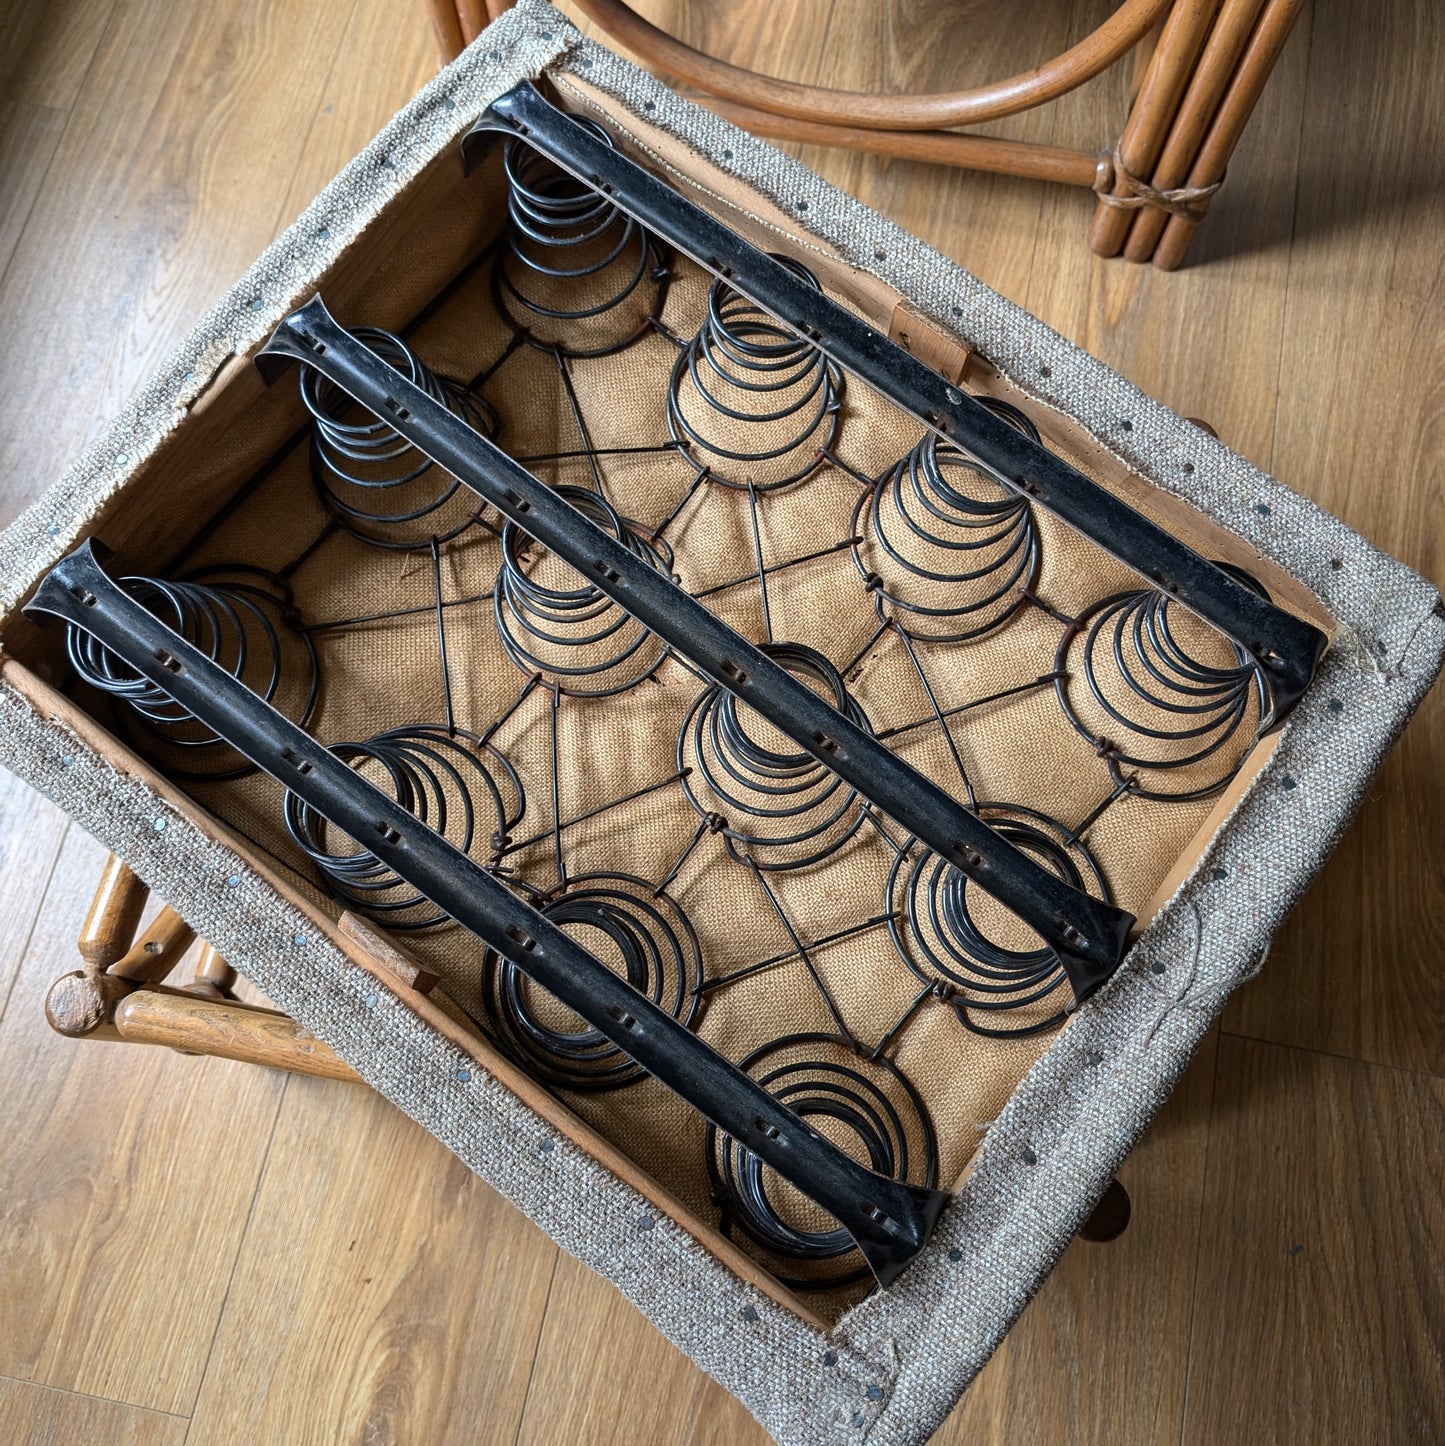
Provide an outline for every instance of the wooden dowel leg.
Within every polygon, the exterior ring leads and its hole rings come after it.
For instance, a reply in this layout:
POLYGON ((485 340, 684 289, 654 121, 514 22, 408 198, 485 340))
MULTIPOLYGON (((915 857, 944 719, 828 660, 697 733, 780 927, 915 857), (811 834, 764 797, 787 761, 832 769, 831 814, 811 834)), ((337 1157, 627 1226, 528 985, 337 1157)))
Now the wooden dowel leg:
MULTIPOLYGON (((1303 0, 1267 0, 1265 12, 1259 21, 1190 172, 1189 186, 1208 186, 1222 179, 1232 155, 1303 6, 1303 0)), ((1174 270, 1181 264, 1200 221, 1170 216, 1153 255, 1154 265, 1163 270, 1174 270)))
POLYGON ((232 990, 237 978, 236 972, 221 957, 212 945, 203 942, 200 949, 194 980, 186 988, 188 992, 214 999, 233 999, 232 990))
POLYGON ((442 66, 448 64, 460 54, 464 44, 456 0, 428 0, 428 13, 442 66))
MULTIPOLYGON (((1186 87, 1220 5, 1220 0, 1178 0, 1168 15, 1118 144, 1119 158, 1130 173, 1141 178, 1149 178, 1159 158, 1186 87)), ((1088 240, 1092 250, 1102 257, 1116 256, 1128 235, 1135 212, 1100 200, 1088 240)), ((1114 195, 1130 194, 1122 177, 1115 176, 1114 195)))
MULTIPOLYGON (((1197 156, 1205 133, 1213 120, 1265 0, 1224 0, 1169 132, 1149 183, 1162 192, 1183 187, 1197 156)), ((1136 211, 1122 252, 1130 261, 1149 261, 1168 218, 1165 212, 1153 206, 1136 211)))
POLYGON ((99 974, 107 970, 131 948, 148 895, 148 888, 117 855, 109 855, 78 939, 78 949, 88 973, 99 974))
POLYGON ((167 976, 195 940, 194 932, 176 912, 167 906, 161 910, 141 937, 135 941, 127 953, 107 970, 110 976, 135 983, 158 983, 167 976))
POLYGON ((359 1082, 359 1076, 327 1046, 282 1013, 193 996, 184 992, 143 987, 125 996, 115 1007, 113 1020, 116 1037, 127 1042, 162 1045, 190 1054, 219 1057, 326 1078, 359 1082))
POLYGON ((469 45, 489 22, 490 18, 485 0, 455 0, 463 42, 469 45))
POLYGON ((76 971, 57 980, 47 996, 46 1013, 51 1026, 66 1036, 165 1046, 186 1054, 219 1057, 325 1078, 359 1083, 360 1077, 326 1045, 283 1014, 227 1001, 204 998, 159 986, 140 986, 112 975, 95 977, 76 971))

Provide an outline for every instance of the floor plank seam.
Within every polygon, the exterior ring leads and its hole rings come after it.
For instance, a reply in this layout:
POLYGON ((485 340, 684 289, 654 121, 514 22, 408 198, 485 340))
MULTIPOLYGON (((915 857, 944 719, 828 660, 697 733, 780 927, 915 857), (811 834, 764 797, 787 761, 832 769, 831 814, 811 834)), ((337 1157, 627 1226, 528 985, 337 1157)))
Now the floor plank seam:
POLYGON ((1308 1045, 1282 1041, 1264 1036, 1221 1027, 1220 1035, 1283 1050, 1291 1050, 1315 1056, 1445 1083, 1445 1071, 1437 1071, 1421 1066, 1415 1066, 1374 1059, 1361 1055, 1355 1055, 1308 1045))
MULTIPOLYGON (((32 216, 48 186, 56 158, 63 148, 66 136, 73 121, 76 103, 88 84, 94 66, 110 35, 115 17, 116 5, 113 0, 94 48, 86 63, 84 73, 75 89, 75 97, 69 107, 65 109, 66 121, 56 141, 19 233, 4 266, 0 268, 0 287, 4 283, 24 241, 32 216)), ((36 108, 60 110, 62 107, 38 107, 36 108)))
POLYGON ((538 1324, 533 1356, 529 1367, 528 1378, 512 1446, 520 1446, 529 1408, 543 1334, 549 1313, 561 1252, 559 1247, 554 1250, 553 1263, 543 1307, 538 1324))
POLYGON ((1190 1386, 1192 1374, 1194 1338, 1199 1310, 1199 1285, 1202 1266, 1204 1226, 1207 1206, 1209 1173, 1214 1142, 1215 1108, 1222 1051, 1216 1046, 1210 1077, 1210 1089, 1207 1115, 1208 1123, 1200 1188, 1195 1241, 1195 1267, 1190 1298, 1189 1327, 1185 1342, 1184 1363, 1184 1376, 1177 1441, 1183 1446, 1186 1440, 1190 1386))
POLYGON ((0 285, 2 285, 15 255, 24 238, 27 227, 47 183, 56 155, 60 148, 73 113, 69 110, 54 106, 32 105, 28 109, 34 112, 45 112, 64 117, 42 172, 23 217, 19 218, 19 226, 9 252, 0 268, 0 285))
POLYGON ((155 1416, 180 1421, 189 1421, 190 1418, 179 1412, 172 1412, 116 1398, 54 1385, 45 1382, 4 1375, 0 1375, 0 1385, 8 1384, 23 1387, 27 1387, 63 1396, 92 1401, 121 1408, 127 1411, 143 1412, 155 1416))
POLYGON ((1283 303, 1280 308, 1280 336, 1277 350, 1278 362, 1273 393, 1269 436, 1267 469, 1271 476, 1277 476, 1278 419, 1284 369, 1285 339, 1289 334, 1289 320, 1295 280, 1295 249, 1299 218, 1299 210, 1306 117, 1308 113, 1315 32, 1314 17, 1309 15, 1303 80, 1294 158, 1288 255, 1285 271, 1283 303))
POLYGON ((295 162, 290 172, 272 228, 272 237, 278 237, 297 217, 287 217, 286 212, 292 204, 291 197, 298 176, 305 161, 310 142, 323 109, 324 99, 333 79, 346 36, 351 32, 360 0, 353 0, 347 11, 346 21, 339 31, 337 41, 328 65, 324 81, 317 91, 317 102, 300 145, 297 149, 295 162))
MULTIPOLYGON (((283 1079, 274 1110, 272 1123, 242 1228, 239 1235, 212 1334, 188 1418, 192 1426, 207 1380, 242 1254, 245 1248, 261 1190, 264 1184, 283 1106, 289 1092, 292 1077, 288 1074, 283 1079)), ((190 1427, 188 1426, 185 1441, 190 1441, 190 1427)))
POLYGON ((24 943, 17 957, 17 964, 0 1000, 0 1023, 5 1020, 24 967, 24 963, 30 952, 30 944, 43 913, 56 868, 65 843, 75 825, 68 822, 59 835, 42 884, 36 891, 37 905, 26 928, 24 943))

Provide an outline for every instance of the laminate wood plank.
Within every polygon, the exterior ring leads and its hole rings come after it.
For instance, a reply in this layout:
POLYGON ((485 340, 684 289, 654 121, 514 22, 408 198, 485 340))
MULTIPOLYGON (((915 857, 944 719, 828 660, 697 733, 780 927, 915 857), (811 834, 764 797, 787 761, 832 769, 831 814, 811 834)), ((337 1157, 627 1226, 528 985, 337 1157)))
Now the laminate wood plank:
POLYGON ((28 950, 40 908, 70 821, 60 810, 13 775, 0 770, 0 918, 6 922, 0 937, 0 1020, 4 1019, 12 986, 28 950))
MULTIPOLYGON (((1445 13, 1435 6, 1394 2, 1368 9, 1322 0, 1311 21, 1320 37, 1310 51, 1306 136, 1284 315, 1287 363, 1280 373, 1278 429, 1270 461, 1274 472, 1441 585, 1445 580, 1445 255, 1439 240, 1445 180, 1445 121, 1439 78, 1445 65, 1445 13)), ((1377 780, 1363 814, 1277 941, 1265 971, 1231 1006, 1225 1027, 1250 1036, 1445 1074, 1445 850, 1445 693, 1436 688, 1377 780)))
POLYGON ((1190 1445, 1231 1440, 1333 1443, 1440 1441, 1445 1436, 1445 1291, 1445 1080, 1227 1036, 1221 1038, 1195 1302, 1184 1439, 1190 1445))
MULTIPOLYGON (((65 1379, 88 1357, 91 1388, 122 1396, 164 1393, 177 1370, 194 1392, 218 1312, 221 1324, 197 1402, 197 1436, 213 1439, 510 1439, 526 1393, 523 1441, 761 1441, 751 1420, 596 1277, 560 1258, 547 1314, 521 1316, 500 1346, 474 1336, 495 1301, 474 1283, 496 1252, 505 1272, 515 1235, 473 1236, 475 1204, 441 1209, 446 1239, 470 1241, 462 1270, 427 1237, 436 1200, 486 1193, 426 1137, 365 1092, 293 1085, 229 1295, 238 1231, 248 1208, 217 1148, 254 1115, 245 1068, 48 1036, 27 966, 0 1031, 0 1072, 22 1125, 0 1136, 0 1369, 65 1379), (348 1271, 358 1189, 376 1241, 391 1241, 428 1289, 348 1271), (338 1151, 370 1149, 388 1143, 385 1178, 402 1204, 386 1207, 358 1157, 337 1169, 349 1195, 319 1177, 338 1151), (153 1223, 219 1169, 225 1199, 204 1222, 153 1223), (134 1282, 139 1259, 161 1261, 160 1281, 134 1282), (152 1153, 199 1142, 203 1160, 152 1153), (308 1139, 327 1160, 292 1166, 308 1139)), ((1185 272, 1168 278, 1087 256, 1088 195, 816 150, 806 157, 1180 409, 1213 420, 1227 440, 1440 577, 1439 226, 1437 21, 1427 6, 1392 0, 1379 13, 1321 0, 1292 39, 1185 272)), ((1198 1064, 1127 1171, 1138 1213, 1121 1242, 1073 1248, 940 1438, 1177 1440, 1180 1300, 1200 1261, 1187 1422, 1192 1440, 1277 1439, 1429 1439, 1441 1416, 1425 1385, 1442 1325, 1426 1272, 1442 1243, 1430 1202, 1392 1198, 1439 1187, 1438 1086, 1414 1077, 1226 1039, 1219 1077, 1258 1057, 1216 1105, 1205 1231, 1197 1252, 1188 1244, 1203 1115, 1176 1112, 1202 1075, 1198 1064), (1361 1226, 1322 1222, 1321 1257, 1306 1294, 1274 1297, 1272 1243, 1320 1196, 1361 1226), (1320 1388, 1322 1404, 1279 1424, 1280 1397, 1314 1381, 1379 1323, 1380 1337, 1320 1388), (1426 1405, 1414 1418, 1395 1415, 1410 1384, 1426 1405)), ((403 99, 427 44, 424 17, 365 0, 353 10, 229 1, 198 22, 173 0, 124 0, 90 83, 74 82, 88 139, 65 138, 16 254, 32 290, 0 282, 0 318, 58 336, 44 362, 67 388, 26 404, 26 440, 2 459, 0 517, 31 497, 135 378, 403 99), (323 85, 314 125, 280 64, 258 78, 254 56, 282 54, 282 35, 323 85), (348 43, 297 42, 308 25, 333 25, 348 43), (134 339, 120 342, 132 304, 141 319, 134 339), (106 370, 87 380, 89 347, 106 370)), ((1439 1069, 1439 873, 1441 748, 1438 706, 1412 729, 1376 787, 1376 799, 1229 1018, 1232 1029, 1439 1069)), ((952 0, 713 7, 649 0, 638 8, 710 48, 833 84, 885 83, 898 64, 940 76, 1008 38, 960 25, 952 0)), ((1103 83, 1026 123, 1060 144, 1104 144, 1123 122, 1119 95, 1103 83)), ((99 856, 51 883, 72 915, 35 944, 67 960, 99 856)), ((54 1440, 126 1440, 109 1418, 54 1440)), ((519 1223, 532 1278, 552 1247, 519 1223)), ((0 902, 28 896, 12 846, 0 902)), ((47 956, 40 987, 62 966, 47 956)))
POLYGON ((185 1417, 140 1409, 105 1400, 0 1377, 0 1439, 12 1446, 77 1446, 81 1443, 103 1443, 107 1446, 182 1446, 188 1423, 185 1417))
POLYGON ((119 0, 0 288, 0 313, 7 335, 25 340, 0 354, 0 388, 10 416, 25 421, 0 435, 0 524, 8 521, 58 475, 69 458, 115 413, 133 387, 270 240, 317 98, 303 78, 326 73, 344 34, 350 6, 278 5, 256 0, 216 7, 174 5, 172 0, 119 0))
MULTIPOLYGON (((976 0, 943 6, 932 0, 915 0, 883 6, 871 0, 832 0, 831 4, 711 7, 680 0, 651 0, 635 9, 697 49, 791 80, 892 93, 921 92, 968 86, 1027 68, 1052 46, 1062 49, 1075 39, 1072 0, 1054 0, 1031 7, 1029 27, 1019 26, 1006 8, 976 0)), ((1036 183, 911 162, 880 160, 833 148, 780 144, 826 178, 883 212, 1009 295, 1021 298, 1032 262, 1032 244, 1044 189, 1036 183)), ((980 132, 1045 143, 1054 137, 1055 118, 1042 109, 979 128, 980 132)))
MULTIPOLYGON (((1182 1415, 1195 1257, 1197 1251, 1214 1066, 1212 1035, 1151 1130, 1131 1157, 1123 1177, 1139 1205, 1125 1236, 1107 1245, 1076 1241, 994 1359, 935 1438, 936 1446, 1042 1440, 1154 1442, 1177 1439, 1182 1415), (1141 1378, 1152 1382, 1148 1393, 1130 1389, 1141 1378)), ((519 1446, 550 1446, 553 1442, 610 1443, 623 1438, 638 1443, 764 1442, 768 1439, 733 1398, 666 1342, 614 1289, 565 1256, 559 1264, 540 1341, 519 1446)))
POLYGON ((330 71, 316 97, 319 102, 276 219, 277 233, 289 225, 350 160, 437 71, 436 44, 427 26, 416 24, 418 5, 398 6, 385 0, 358 0, 330 71))
POLYGON ((1311 889, 1277 936, 1264 970, 1231 1001, 1225 1016, 1228 1029, 1251 1037, 1321 1049, 1329 1053, 1445 1073, 1445 983, 1439 964, 1445 952, 1445 861, 1440 846, 1445 834, 1445 701, 1436 688, 1371 786, 1368 800, 1311 889))
POLYGON ((191 1446, 242 1441, 507 1441, 515 1437, 557 1247, 391 1104, 367 1089, 297 1077, 290 1083, 188 1437, 191 1446))
POLYGON ((17 102, 69 111, 84 85, 88 71, 114 9, 113 0, 9 0, 0 10, 0 95, 17 102))
POLYGON ((516 1446, 611 1446, 624 1441, 634 1446, 766 1446, 770 1439, 743 1406, 667 1341, 612 1286, 567 1255, 559 1257, 516 1446))
MULTIPOLYGON (((1045 56, 1061 52, 1092 27, 1093 17, 1078 18, 1076 0, 1049 0, 1031 5, 1026 26, 1010 8, 982 0, 944 6, 933 0, 904 0, 884 7, 861 0, 840 0, 833 18, 833 37, 822 82, 834 87, 902 94, 960 89, 1024 71, 1045 56)), ((909 161, 879 159, 814 146, 803 151, 805 162, 1014 300, 1024 297, 1034 263, 1035 241, 1048 188, 1041 183, 909 161)), ((969 129, 973 132, 1042 144, 1055 143, 1060 122, 1056 107, 1045 107, 969 129)))
POLYGON ((0 192, 6 199, 0 214, 0 276, 8 265, 47 171, 68 117, 67 111, 23 102, 7 101, 0 104, 0 192))
POLYGON ((43 998, 52 981, 76 962, 75 940, 105 854, 79 829, 69 830, 0 1029, 0 1094, 7 1103, 0 1143, 0 1375, 173 1413, 188 1413, 194 1401, 280 1098, 282 1076, 254 1068, 117 1044, 61 1038, 44 1021, 43 998))
POLYGON ((1110 1243, 1075 1240, 995 1355, 935 1437, 933 1446, 978 1446, 1029 1441, 1155 1443, 1178 1441, 1185 1399, 1185 1378, 1215 1074, 1216 1034, 1211 1034, 1141 1143, 1133 1151, 1119 1177, 1130 1193, 1134 1212, 1125 1234, 1110 1243))

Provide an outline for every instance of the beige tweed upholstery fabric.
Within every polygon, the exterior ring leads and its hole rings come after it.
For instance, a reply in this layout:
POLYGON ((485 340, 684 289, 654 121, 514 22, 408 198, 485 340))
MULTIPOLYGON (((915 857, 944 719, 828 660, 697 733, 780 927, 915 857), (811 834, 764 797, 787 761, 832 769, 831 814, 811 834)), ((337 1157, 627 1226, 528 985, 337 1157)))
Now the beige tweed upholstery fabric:
POLYGON ((1012 1096, 925 1254, 890 1292, 864 1300, 825 1335, 738 1279, 696 1242, 489 1078, 462 1068, 462 1056, 353 965, 232 854, 7 687, 0 689, 0 758, 126 859, 242 971, 571 1252, 609 1279, 787 1446, 834 1442, 911 1443, 925 1440, 988 1358, 1160 1105, 1233 988, 1258 966, 1270 938, 1360 803, 1373 773, 1435 676, 1445 652, 1445 611, 1427 583, 925 246, 769 146, 698 110, 610 52, 584 40, 550 5, 523 0, 406 108, 239 281, 49 493, 0 538, 0 618, 12 615, 43 573, 89 531, 92 519, 174 427, 221 363, 262 339, 426 162, 457 142, 487 102, 527 76, 575 74, 711 160, 851 262, 878 275, 987 358, 1024 392, 1074 418, 1135 471, 1214 517, 1303 581, 1341 624, 1339 638, 1271 758, 1110 985, 1074 1018, 1012 1096))

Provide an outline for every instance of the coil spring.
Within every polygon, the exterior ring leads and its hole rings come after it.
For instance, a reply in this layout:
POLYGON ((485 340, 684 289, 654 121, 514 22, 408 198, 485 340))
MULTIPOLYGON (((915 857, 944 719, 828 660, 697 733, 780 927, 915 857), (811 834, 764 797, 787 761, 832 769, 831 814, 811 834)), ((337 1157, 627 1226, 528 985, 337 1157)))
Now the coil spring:
MULTIPOLYGON (((860 496, 853 518, 853 557, 881 619, 890 613, 915 640, 958 642, 980 638, 1006 623, 1026 602, 1021 590, 1035 584, 1040 564, 1040 543, 1030 503, 1024 496, 1000 482, 952 444, 930 433, 881 477, 872 490, 860 496), (865 537, 875 542, 887 560, 888 580, 867 565, 862 551, 865 537), (942 591, 934 584, 942 584, 946 602, 929 602, 942 591), (923 586, 910 589, 909 579, 917 579, 923 586), (898 522, 903 530, 889 534, 898 522)), ((992 398, 976 399, 1037 443, 1039 435, 1031 420, 1014 407, 992 398)))
MULTIPOLYGON (((951 1001, 961 1022, 974 1033, 997 1038, 1020 1037, 1055 1027, 1063 1020, 1069 985, 1056 952, 1036 939, 997 938, 1029 932, 1015 918, 998 919, 988 932, 971 902, 968 876, 930 849, 918 850, 913 842, 893 860, 886 887, 890 934, 900 958, 923 982, 937 985, 940 996, 951 1001), (1058 993, 1059 1008, 1048 1010, 1044 1002, 1058 993), (991 1022, 1011 1014, 1018 1022, 991 1022)), ((977 812, 997 834, 1039 862, 1069 885, 1109 902, 1109 890, 1102 871, 1085 846, 1059 822, 1034 809, 1016 805, 980 804, 977 812)))
MULTIPOLYGON (((750 1053, 739 1066, 805 1122, 829 1121, 844 1150, 853 1146, 870 1169, 891 1179, 933 1187, 938 1174, 937 1140, 926 1106, 916 1089, 892 1059, 860 1056, 852 1040, 824 1033, 798 1033, 773 1041, 750 1053)), ((721 1211, 724 1234, 738 1230, 780 1262, 808 1263, 806 1273, 792 1274, 787 1265, 770 1267, 784 1285, 807 1290, 843 1286, 865 1279, 869 1273, 846 1231, 784 1187, 752 1152, 709 1123, 706 1130, 706 1157, 714 1198, 721 1211)))
MULTIPOLYGON (((1249 740, 1242 736, 1248 721, 1265 715, 1266 685, 1256 662, 1238 645, 1206 628, 1159 590, 1139 590, 1104 598, 1085 611, 1061 641, 1055 659, 1055 693, 1069 722, 1106 759, 1114 780, 1123 785, 1127 769, 1190 770, 1224 754, 1218 772, 1205 781, 1172 792, 1130 779, 1130 791, 1140 798, 1193 802, 1219 791, 1237 771, 1249 740), (1198 645, 1181 642, 1177 620, 1183 618, 1200 635, 1200 640, 1230 660, 1220 665, 1197 657, 1198 645), (1087 685, 1092 723, 1069 689, 1077 674, 1066 665, 1075 647, 1082 651, 1081 675, 1087 685), (1109 740, 1098 730, 1118 725, 1130 736, 1127 745, 1109 740), (1226 754, 1227 745, 1238 739, 1236 749, 1226 754)), ((1265 597, 1259 582, 1238 568, 1220 564, 1241 582, 1265 597)))
MULTIPOLYGON (((177 580, 130 576, 119 579, 122 588, 197 650, 304 728, 312 715, 319 692, 319 666, 312 638, 298 626, 289 585, 273 574, 248 564, 211 567, 177 580)), ((167 759, 170 776, 186 780, 231 781, 256 771, 230 745, 199 723, 164 691, 84 631, 71 626, 66 637, 67 656, 79 678, 129 706, 120 716, 133 718, 154 744, 179 751, 179 762, 167 759)))
MULTIPOLYGON (((601 357, 623 350, 651 330, 650 318, 661 313, 670 271, 668 255, 643 227, 609 200, 520 140, 510 140, 504 148, 508 219, 503 251, 492 271, 492 292, 498 312, 514 330, 542 348, 573 358, 601 357), (657 288, 650 298, 638 294, 648 280, 657 288)), ((611 147, 611 135, 588 118, 577 122, 611 147)))
MULTIPOLYGON (((700 454, 713 480, 738 489, 773 490, 803 480, 820 465, 837 432, 845 381, 843 372, 812 343, 798 337, 766 311, 718 279, 709 288, 705 321, 690 343, 678 355, 669 380, 667 411, 670 434, 679 444, 700 454)), ((814 288, 822 291, 813 273, 790 257, 774 258, 814 288)))
MULTIPOLYGON (((538 672, 573 696, 600 697, 618 694, 654 673, 666 655, 665 645, 595 585, 567 566, 565 582, 552 585, 522 570, 525 549, 536 544, 517 524, 508 521, 502 531, 502 561, 493 594, 495 619, 500 639, 517 666, 526 672, 538 672)), ((665 541, 652 542, 595 491, 565 484, 554 489, 593 522, 665 576, 671 573, 673 552, 665 541)))
MULTIPOLYGON (((740 705, 733 693, 714 685, 703 691, 690 707, 679 728, 675 758, 682 786, 692 806, 705 820, 725 816, 721 831, 731 852, 742 850, 759 869, 778 871, 803 868, 831 856, 859 831, 868 809, 855 791, 811 754, 795 747, 779 734, 774 742, 761 741, 748 728, 764 721, 740 705)), ((798 643, 767 643, 761 650, 794 676, 818 684, 825 697, 859 727, 870 728, 866 714, 849 693, 837 669, 821 653, 798 643)))
MULTIPOLYGON (((703 963, 697 936, 684 911, 669 895, 655 891, 645 880, 625 873, 600 872, 572 878, 565 892, 538 904, 543 915, 594 948, 599 935, 605 945, 598 954, 615 956, 628 983, 687 1027, 694 1027, 700 1008, 703 963)), ((481 988, 483 1004, 496 1044, 535 1077, 554 1087, 585 1092, 616 1091, 645 1077, 646 1071, 597 1029, 581 1023, 554 1000, 543 996, 512 962, 490 950, 484 955, 481 988)))
MULTIPOLYGON (((311 450, 313 480, 325 507, 350 533, 373 546, 406 550, 448 541, 467 529, 483 508, 465 491, 454 507, 447 508, 461 488, 460 482, 441 469, 398 433, 392 424, 359 406, 346 392, 311 367, 302 367, 300 377, 301 399, 314 420, 311 450), (447 507, 445 518, 436 516, 447 507)), ((500 429, 497 413, 484 398, 461 383, 430 371, 405 341, 379 328, 359 327, 350 332, 412 383, 483 435, 494 439, 500 429)))
MULTIPOLYGON (((366 775, 415 817, 467 854, 483 842, 490 857, 498 855, 523 812, 524 800, 519 774, 503 753, 470 733, 451 733, 439 724, 393 728, 363 741, 332 744, 329 751, 366 775)), ((426 929, 450 922, 450 918, 358 843, 353 849, 337 849, 329 846, 330 825, 308 803, 288 791, 282 812, 292 840, 310 858, 337 899, 398 931, 426 929)))

